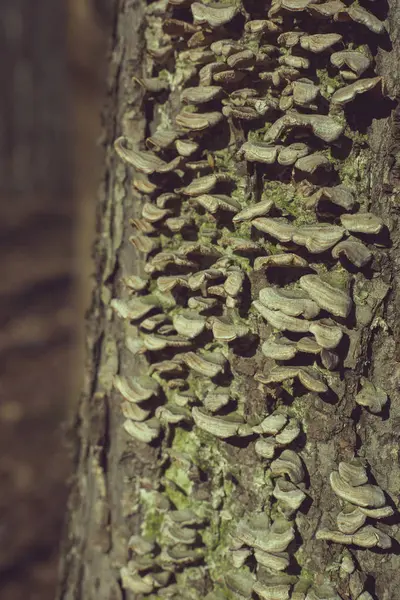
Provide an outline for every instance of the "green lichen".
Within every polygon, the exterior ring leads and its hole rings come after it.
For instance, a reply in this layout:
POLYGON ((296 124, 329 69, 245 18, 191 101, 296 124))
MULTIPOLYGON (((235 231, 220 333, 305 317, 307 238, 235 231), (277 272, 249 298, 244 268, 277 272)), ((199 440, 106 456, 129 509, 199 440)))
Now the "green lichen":
POLYGON ((276 181, 268 181, 265 186, 263 196, 264 197, 273 201, 275 206, 281 211, 282 215, 283 216, 296 218, 296 225, 313 223, 316 221, 315 214, 310 211, 305 211, 304 204, 306 198, 302 195, 297 186, 276 181))
MULTIPOLYGON (((165 478, 173 483, 188 496, 192 492, 193 484, 185 470, 179 466, 174 462, 165 472, 165 478)), ((177 491, 175 495, 181 496, 183 494, 177 491)), ((182 501, 179 501, 179 504, 182 504, 182 501)), ((167 494, 170 495, 170 494, 167 490, 167 494)), ((184 508, 181 505, 180 508, 184 508)))
POLYGON ((318 79, 321 93, 324 97, 329 99, 334 92, 338 89, 343 86, 342 80, 339 74, 332 76, 328 73, 326 69, 317 69, 316 72, 318 79))
POLYGON ((143 518, 141 528, 142 535, 147 539, 154 541, 158 540, 161 535, 161 531, 164 519, 164 514, 161 512, 156 503, 157 497, 155 492, 147 491, 141 488, 140 493, 140 499, 143 510, 143 518))

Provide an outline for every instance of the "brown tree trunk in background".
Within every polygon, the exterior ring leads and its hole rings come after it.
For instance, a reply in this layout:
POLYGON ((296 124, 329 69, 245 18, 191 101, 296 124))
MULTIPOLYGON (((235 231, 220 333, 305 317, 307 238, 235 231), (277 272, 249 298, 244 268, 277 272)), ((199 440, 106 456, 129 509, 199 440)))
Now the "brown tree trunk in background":
POLYGON ((54 593, 59 539, 66 496, 69 467, 61 425, 65 418, 69 395, 71 354, 75 337, 74 312, 72 297, 74 241, 73 237, 74 207, 72 200, 71 141, 69 127, 66 32, 66 8, 64 3, 51 0, 4 0, 0 10, 0 49, 2 57, 0 107, 0 197, 1 207, 0 234, 2 255, 0 270, 0 533, 0 597, 9 600, 51 598, 54 593))
MULTIPOLYGON (((129 218, 135 211, 130 182, 126 169, 116 158, 112 144, 122 131, 136 142, 144 139, 146 124, 140 90, 131 84, 132 75, 142 75, 143 40, 145 3, 140 0, 119 0, 111 41, 104 137, 105 154, 102 183, 98 201, 98 231, 94 254, 96 269, 96 282, 88 319, 85 382, 75 422, 76 440, 75 472, 66 525, 58 600, 120 600, 134 596, 122 589, 119 571, 128 561, 127 541, 132 534, 139 531, 140 519, 138 508, 140 483, 146 481, 156 482, 160 475, 156 449, 131 442, 123 430, 118 396, 112 388, 113 377, 118 371, 135 373, 136 365, 123 346, 123 329, 110 310, 110 300, 117 296, 121 276, 135 272, 128 240, 130 233, 129 218)), ((395 101, 389 104, 385 114, 377 116, 367 131, 372 151, 370 160, 372 211, 382 216, 391 229, 391 248, 381 256, 381 276, 391 289, 385 299, 376 300, 374 326, 364 333, 361 352, 350 378, 349 388, 339 407, 321 402, 310 403, 305 462, 309 471, 313 505, 304 519, 303 541, 306 555, 312 557, 313 567, 324 569, 334 555, 335 547, 330 558, 327 546, 319 542, 316 550, 314 535, 323 514, 334 507, 327 477, 343 457, 348 457, 360 445, 380 486, 397 502, 400 489, 400 463, 398 453, 398 425, 400 421, 400 308, 400 236, 399 232, 400 148, 400 113, 395 101), (367 366, 369 372, 385 388, 391 398, 390 417, 384 420, 363 411, 356 427, 353 418, 355 380, 367 366)), ((397 541, 393 552, 383 555, 368 551, 356 554, 361 568, 375 580, 375 595, 380 600, 397 600, 400 583, 399 527, 395 518, 389 532, 397 541)), ((400 4, 395 0, 391 0, 388 21, 393 46, 378 50, 377 71, 385 80, 391 98, 400 96, 400 4)))
POLYGON ((106 18, 100 30, 99 3, 88 0, 3 0, 0 10, 0 48, 2 57, 0 107, 0 235, 2 252, 0 288, 0 600, 52 600, 55 594, 60 538, 66 502, 70 466, 64 424, 69 413, 75 412, 77 392, 80 388, 83 374, 80 337, 89 290, 89 278, 92 271, 89 260, 94 218, 94 198, 99 172, 96 149, 104 84, 105 57, 101 42, 107 31, 106 18))

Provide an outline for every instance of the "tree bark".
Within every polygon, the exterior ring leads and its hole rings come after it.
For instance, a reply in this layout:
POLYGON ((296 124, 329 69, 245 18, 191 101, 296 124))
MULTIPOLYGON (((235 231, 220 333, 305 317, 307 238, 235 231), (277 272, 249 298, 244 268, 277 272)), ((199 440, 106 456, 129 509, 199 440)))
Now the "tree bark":
MULTIPOLYGON (((167 446, 174 434, 167 432, 161 446, 141 443, 128 437, 122 426, 119 394, 112 388, 115 374, 136 375, 143 372, 145 361, 127 351, 124 346, 125 328, 113 315, 110 300, 123 294, 120 282, 124 276, 142 272, 142 267, 129 242, 130 230, 129 219, 139 215, 140 194, 131 187, 131 172, 116 157, 112 142, 122 133, 138 146, 153 131, 157 118, 157 101, 150 109, 139 86, 132 85, 132 76, 143 76, 145 58, 146 4, 140 0, 120 0, 115 6, 115 24, 111 40, 107 101, 105 111, 104 173, 98 201, 98 234, 95 248, 96 284, 88 317, 86 378, 74 427, 76 434, 75 474, 69 505, 58 596, 59 600, 117 600, 136 597, 131 590, 122 587, 120 571, 129 561, 128 540, 133 533, 137 534, 146 518, 142 492, 166 486, 165 466, 167 446)), ((390 245, 383 241, 374 257, 372 270, 362 280, 355 275, 354 286, 360 285, 365 301, 358 315, 366 326, 356 329, 341 370, 336 402, 327 402, 315 394, 302 395, 303 409, 298 408, 305 436, 297 446, 307 471, 307 502, 295 516, 299 533, 300 567, 292 573, 312 580, 316 586, 328 580, 342 554, 343 546, 316 539, 316 531, 322 527, 333 529, 339 503, 329 484, 329 474, 338 468, 339 462, 351 460, 354 455, 366 459, 370 467, 370 482, 375 482, 388 494, 388 501, 395 509, 395 515, 378 526, 393 538, 392 549, 386 552, 352 548, 358 571, 364 574, 364 589, 380 600, 396 600, 400 581, 398 499, 400 484, 397 425, 400 418, 399 398, 400 368, 399 362, 400 250, 398 196, 400 184, 400 114, 397 101, 400 90, 398 66, 400 55, 400 4, 392 0, 387 9, 387 26, 390 36, 377 43, 377 72, 384 78, 389 98, 366 110, 362 102, 364 121, 360 126, 359 115, 348 114, 360 130, 364 126, 370 149, 356 179, 368 194, 370 210, 383 218, 390 231, 390 245), (357 406, 354 401, 363 376, 386 391, 390 399, 389 406, 380 417, 357 406)), ((215 452, 211 449, 205 479, 194 483, 196 501, 225 487, 225 498, 211 519, 222 535, 224 511, 230 510, 234 519, 248 512, 262 510, 266 495, 259 460, 254 452, 254 444, 218 442, 215 452), (226 471, 221 474, 214 462, 219 455, 226 471)), ((248 399, 247 415, 254 416, 263 407, 264 397, 253 381, 257 366, 245 357, 233 359, 233 371, 248 399)), ((199 573, 188 569, 182 596, 190 598, 189 587, 201 598, 224 581, 200 566, 199 573)), ((333 573, 331 580, 343 599, 353 598, 347 580, 341 581, 333 573)), ((217 554, 224 551, 215 543, 215 561, 223 568, 228 559, 217 554)), ((212 565, 211 551, 207 556, 208 566, 212 565)), ((385 18, 385 9, 382 5, 379 16, 385 18)), ((168 110, 175 111, 172 100, 168 110)))

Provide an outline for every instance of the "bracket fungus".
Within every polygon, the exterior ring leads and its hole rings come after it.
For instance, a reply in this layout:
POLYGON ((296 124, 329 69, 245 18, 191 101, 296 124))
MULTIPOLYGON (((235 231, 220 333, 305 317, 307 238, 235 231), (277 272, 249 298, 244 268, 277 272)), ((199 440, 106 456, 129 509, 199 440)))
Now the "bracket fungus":
MULTIPOLYGON (((358 345, 365 335, 358 308, 370 288, 365 268, 382 249, 374 241, 386 225, 371 209, 367 174, 369 151, 346 120, 357 95, 386 88, 381 76, 373 72, 374 41, 367 47, 365 33, 372 37, 385 33, 384 23, 357 2, 337 0, 271 0, 262 10, 260 2, 171 0, 148 3, 145 13, 146 75, 132 78, 154 117, 147 140, 131 140, 131 121, 124 117, 121 136, 113 143, 117 155, 128 168, 135 196, 131 253, 146 259, 132 275, 123 273, 123 292, 109 304, 126 329, 125 344, 140 374, 130 375, 125 364, 114 380, 128 440, 135 444, 150 444, 161 483, 158 490, 138 481, 141 527, 127 542, 131 560, 121 569, 121 585, 130 592, 151 598, 222 600, 229 597, 268 600, 339 600, 341 585, 351 600, 371 600, 349 551, 322 573, 306 573, 298 512, 311 494, 315 469, 305 476, 315 440, 306 443, 318 396, 327 401, 329 388, 342 396, 352 377, 347 366, 349 353, 360 356, 358 345)), ((392 538, 372 523, 394 515, 380 486, 370 483, 367 466, 359 459, 338 463, 329 480, 340 503, 334 530, 318 529, 317 539, 364 548, 390 549, 392 538)), ((364 377, 354 402, 378 414, 387 404, 387 394, 364 377)))

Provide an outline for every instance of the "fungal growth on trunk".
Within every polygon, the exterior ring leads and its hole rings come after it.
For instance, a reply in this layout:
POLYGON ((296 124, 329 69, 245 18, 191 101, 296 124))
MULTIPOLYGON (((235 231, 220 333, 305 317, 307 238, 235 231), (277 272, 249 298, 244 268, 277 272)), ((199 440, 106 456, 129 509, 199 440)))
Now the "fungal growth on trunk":
MULTIPOLYGON (((192 600, 250 599, 273 600, 373 599, 354 553, 356 547, 391 552, 391 537, 381 522, 394 514, 382 489, 371 478, 359 449, 352 448, 339 459, 326 486, 338 513, 323 515, 318 530, 310 533, 305 524, 314 497, 313 472, 308 463, 308 408, 317 398, 340 409, 350 373, 357 363, 364 329, 371 326, 378 301, 386 295, 375 261, 389 240, 386 224, 370 210, 366 166, 370 151, 364 134, 357 127, 357 113, 365 104, 381 102, 384 82, 374 71, 375 38, 386 35, 384 24, 373 14, 374 4, 335 0, 204 1, 162 0, 147 4, 146 69, 131 82, 143 88, 143 104, 149 117, 148 138, 138 146, 125 136, 116 139, 115 150, 129 168, 135 195, 141 197, 140 212, 133 217, 131 242, 142 261, 139 270, 124 280, 125 290, 111 304, 126 325, 126 346, 144 370, 142 376, 117 375, 114 384, 120 396, 125 431, 138 443, 157 447, 162 480, 144 482, 140 491, 141 531, 131 537, 121 580, 124 588, 144 597, 192 600), (313 540, 315 551, 327 553, 325 571, 313 572, 311 556, 302 549, 304 539, 313 540)), ((388 400, 385 392, 364 376, 353 394, 354 411, 370 410, 378 420, 388 400)))

